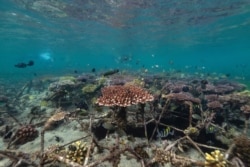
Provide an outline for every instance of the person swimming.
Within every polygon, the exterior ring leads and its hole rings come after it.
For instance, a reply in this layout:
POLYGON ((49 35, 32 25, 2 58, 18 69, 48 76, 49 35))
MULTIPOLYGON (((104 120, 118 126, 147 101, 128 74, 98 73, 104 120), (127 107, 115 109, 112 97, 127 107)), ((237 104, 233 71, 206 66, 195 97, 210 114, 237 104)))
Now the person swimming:
POLYGON ((14 65, 16 68, 26 68, 28 66, 33 66, 34 65, 34 61, 30 60, 28 63, 20 62, 14 65))

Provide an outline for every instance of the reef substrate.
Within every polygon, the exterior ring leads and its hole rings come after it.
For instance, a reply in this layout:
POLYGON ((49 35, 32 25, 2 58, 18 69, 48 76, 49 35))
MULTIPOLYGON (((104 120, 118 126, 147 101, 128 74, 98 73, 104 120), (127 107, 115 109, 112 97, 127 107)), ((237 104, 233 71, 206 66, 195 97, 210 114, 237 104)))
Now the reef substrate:
POLYGON ((85 73, 78 76, 72 75, 53 77, 40 77, 19 85, 7 84, 1 79, 0 112, 0 133, 1 137, 0 166, 37 166, 41 167, 56 166, 90 167, 97 166, 140 166, 144 167, 159 166, 200 166, 211 167, 218 166, 222 167, 231 166, 248 166, 250 151, 249 128, 250 104, 250 92, 245 85, 234 80, 220 76, 209 76, 185 74, 176 72, 155 74, 118 72, 111 75, 85 73))

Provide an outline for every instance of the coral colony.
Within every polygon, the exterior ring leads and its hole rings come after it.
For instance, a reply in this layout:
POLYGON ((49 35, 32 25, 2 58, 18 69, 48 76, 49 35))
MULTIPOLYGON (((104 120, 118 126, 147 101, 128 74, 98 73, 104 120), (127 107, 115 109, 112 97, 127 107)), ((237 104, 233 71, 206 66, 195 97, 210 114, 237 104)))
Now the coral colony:
POLYGON ((117 167, 126 164, 141 167, 163 166, 188 167, 192 166, 209 167, 247 167, 250 163, 250 141, 249 137, 250 93, 246 86, 237 82, 224 79, 220 79, 216 76, 206 80, 195 75, 187 75, 180 77, 180 73, 173 72, 166 75, 157 74, 153 75, 147 74, 131 74, 116 72, 109 75, 105 72, 84 74, 80 76, 42 77, 35 79, 30 83, 21 83, 18 90, 6 91, 10 85, 7 84, 0 88, 2 93, 0 97, 1 106, 0 129, 3 146, 0 150, 0 164, 7 166, 33 166, 37 167, 62 166, 84 167, 107 166, 117 167))

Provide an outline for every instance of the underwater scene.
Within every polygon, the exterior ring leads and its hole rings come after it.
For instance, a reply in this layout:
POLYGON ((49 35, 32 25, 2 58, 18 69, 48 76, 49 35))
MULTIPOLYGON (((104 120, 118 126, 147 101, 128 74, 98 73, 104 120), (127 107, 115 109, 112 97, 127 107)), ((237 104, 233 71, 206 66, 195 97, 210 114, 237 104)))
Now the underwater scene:
POLYGON ((1 0, 0 5, 0 162, 0 167, 250 167, 250 17, 250 0, 75 0, 1 0))

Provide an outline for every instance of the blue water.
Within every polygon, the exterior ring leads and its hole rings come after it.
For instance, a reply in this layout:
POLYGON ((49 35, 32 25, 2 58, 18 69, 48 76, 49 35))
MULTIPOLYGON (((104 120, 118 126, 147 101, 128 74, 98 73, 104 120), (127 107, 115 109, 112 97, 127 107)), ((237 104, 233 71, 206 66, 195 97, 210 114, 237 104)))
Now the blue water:
POLYGON ((80 72, 88 72, 93 68, 100 70, 106 70, 116 68, 135 71, 145 69, 152 73, 174 70, 185 72, 212 73, 230 74, 230 76, 244 80, 250 80, 249 66, 250 56, 250 0, 226 0, 222 1, 214 0, 111 0, 63 0, 59 1, 51 0, 1 0, 0 5, 0 76, 5 77, 23 77, 29 78, 34 72, 38 75, 67 74, 76 70, 80 72), (23 69, 15 68, 14 64, 21 62, 27 62, 32 59, 36 65, 23 69), (40 57, 47 52, 52 58, 47 60, 40 57), (124 57, 130 57, 124 62, 124 57))

